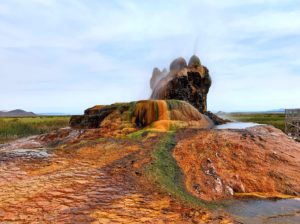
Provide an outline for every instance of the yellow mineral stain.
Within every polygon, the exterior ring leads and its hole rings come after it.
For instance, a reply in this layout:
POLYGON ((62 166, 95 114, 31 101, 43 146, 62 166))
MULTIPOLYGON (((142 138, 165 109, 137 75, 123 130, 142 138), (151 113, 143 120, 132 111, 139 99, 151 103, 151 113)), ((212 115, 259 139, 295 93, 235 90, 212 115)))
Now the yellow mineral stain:
POLYGON ((280 199, 288 199, 295 198, 295 196, 288 195, 275 192, 273 193, 256 192, 250 192, 246 193, 235 193, 234 196, 239 197, 250 197, 264 199, 269 199, 273 198, 280 199))
POLYGON ((189 127, 196 126, 194 127, 207 128, 213 126, 213 124, 207 117, 202 114, 195 108, 186 102, 180 101, 151 100, 146 100, 137 102, 133 110, 132 123, 136 124, 139 127, 145 127, 150 130, 157 131, 167 131, 178 128, 189 127), (171 109, 170 111, 168 107, 169 103, 171 109))
POLYGON ((144 127, 148 125, 149 125, 155 121, 160 120, 169 120, 169 113, 166 101, 160 100, 156 101, 150 100, 146 100, 144 101, 139 101, 135 106, 133 114, 132 122, 142 126, 144 127))
POLYGON ((171 125, 172 121, 168 120, 158 120, 160 121, 156 121, 151 124, 151 126, 147 127, 147 129, 153 131, 164 132, 170 130, 171 125))
POLYGON ((166 101, 162 100, 161 100, 154 101, 157 103, 158 109, 158 120, 170 120, 170 118, 168 108, 166 101))
POLYGON ((153 101, 139 101, 135 106, 133 114, 133 123, 139 124, 140 125, 145 126, 153 122, 155 116, 154 109, 154 105, 153 101))

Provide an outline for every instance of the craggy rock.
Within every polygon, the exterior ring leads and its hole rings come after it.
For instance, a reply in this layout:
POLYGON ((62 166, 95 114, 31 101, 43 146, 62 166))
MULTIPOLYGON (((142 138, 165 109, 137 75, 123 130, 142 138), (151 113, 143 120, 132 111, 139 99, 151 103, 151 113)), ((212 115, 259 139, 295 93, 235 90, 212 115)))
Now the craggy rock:
POLYGON ((183 100, 193 105, 199 112, 204 113, 207 109, 207 95, 212 82, 207 68, 201 64, 200 59, 194 55, 189 61, 188 66, 184 58, 178 58, 173 61, 170 65, 170 72, 166 75, 157 69, 154 70, 151 80, 150 85, 153 91, 150 99, 174 99, 183 100))
POLYGON ((215 125, 219 125, 224 124, 232 121, 228 120, 229 119, 224 119, 209 111, 206 111, 204 114, 210 118, 214 123, 215 125))

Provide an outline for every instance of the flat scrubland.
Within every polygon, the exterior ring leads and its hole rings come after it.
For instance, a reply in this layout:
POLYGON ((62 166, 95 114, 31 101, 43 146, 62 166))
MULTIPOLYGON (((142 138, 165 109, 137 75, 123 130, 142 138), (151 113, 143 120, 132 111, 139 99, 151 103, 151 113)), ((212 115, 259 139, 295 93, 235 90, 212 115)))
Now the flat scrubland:
POLYGON ((46 133, 53 130, 58 129, 62 127, 67 127, 70 117, 68 116, 38 116, 36 117, 28 117, 0 118, 0 144, 19 138, 24 137, 46 133))
POLYGON ((231 113, 227 115, 227 118, 231 120, 245 122, 253 122, 261 124, 273 125, 275 127, 284 131, 285 127, 285 114, 283 113, 231 113))
MULTIPOLYGON (((39 116, 35 117, 28 117, 0 118, 0 144, 19 138, 34 135, 41 134, 67 126, 70 118, 69 116, 39 116)), ((225 116, 230 119, 235 121, 248 122, 253 122, 263 124, 267 124, 272 125, 284 131, 285 124, 284 123, 284 114, 272 113, 274 114, 266 113, 230 113, 225 116)))

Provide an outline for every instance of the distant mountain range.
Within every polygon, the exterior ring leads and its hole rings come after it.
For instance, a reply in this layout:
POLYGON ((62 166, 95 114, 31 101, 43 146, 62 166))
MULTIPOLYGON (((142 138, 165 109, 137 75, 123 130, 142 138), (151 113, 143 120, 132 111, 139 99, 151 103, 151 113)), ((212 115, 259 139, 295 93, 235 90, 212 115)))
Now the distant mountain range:
POLYGON ((36 114, 32 112, 28 112, 20 109, 15 109, 17 110, 7 111, 0 111, 0 117, 23 117, 28 116, 26 117, 31 116, 37 116, 36 114))
POLYGON ((272 113, 272 112, 279 113, 284 113, 285 111, 285 109, 283 108, 279 108, 281 109, 276 109, 267 111, 265 112, 269 112, 272 113))

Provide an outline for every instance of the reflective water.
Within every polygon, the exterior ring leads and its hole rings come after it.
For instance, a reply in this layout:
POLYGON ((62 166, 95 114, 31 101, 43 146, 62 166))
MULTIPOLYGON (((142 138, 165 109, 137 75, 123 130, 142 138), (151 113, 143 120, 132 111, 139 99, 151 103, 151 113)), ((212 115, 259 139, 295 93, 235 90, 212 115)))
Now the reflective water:
POLYGON ((250 122, 231 122, 221 125, 219 125, 215 126, 215 129, 243 129, 256 126, 261 125, 261 124, 250 122))
POLYGON ((290 224, 300 223, 300 199, 293 199, 271 200, 258 200, 242 200, 230 202, 226 208, 226 211, 233 215, 236 220, 248 224, 265 224, 263 223, 277 224, 281 223, 290 224))

